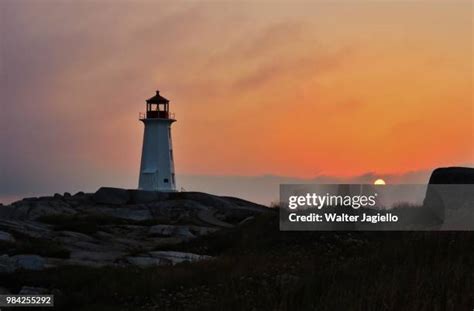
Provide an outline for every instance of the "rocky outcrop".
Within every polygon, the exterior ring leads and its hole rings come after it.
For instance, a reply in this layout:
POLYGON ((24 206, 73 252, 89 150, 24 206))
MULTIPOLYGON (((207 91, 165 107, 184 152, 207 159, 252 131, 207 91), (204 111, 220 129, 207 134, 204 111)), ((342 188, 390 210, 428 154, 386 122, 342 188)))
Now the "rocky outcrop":
POLYGON ((17 269, 32 270, 43 270, 46 266, 46 260, 40 256, 36 255, 16 255, 12 257, 15 262, 17 269))
POLYGON ((19 295, 45 295, 50 293, 50 291, 49 290, 45 288, 28 286, 23 286, 18 294, 19 295))
POLYGON ((1 256, 0 257, 0 273, 12 273, 16 271, 16 265, 14 259, 10 257, 7 255, 3 255, 1 256))
POLYGON ((474 169, 461 167, 450 167, 446 168, 439 168, 434 170, 430 178, 425 198, 423 205, 435 218, 438 224, 442 225, 444 229, 456 228, 458 230, 469 229, 474 221, 474 169))
POLYGON ((118 205, 122 205, 127 204, 130 200, 130 195, 128 190, 124 189, 106 187, 102 187, 95 193, 92 198, 95 203, 103 204, 118 205))
POLYGON ((183 226, 163 225, 157 225, 150 227, 149 232, 152 235, 167 237, 175 236, 180 237, 182 237, 186 239, 191 239, 196 237, 191 231, 191 227, 189 226, 183 226))
POLYGON ((0 273, 10 273, 14 272, 18 270, 33 270, 37 271, 42 270, 46 268, 46 261, 43 257, 36 255, 17 255, 13 256, 3 255, 0 258, 0 273))
POLYGON ((18 270, 40 270, 59 266, 74 265, 94 267, 135 265, 140 267, 175 264, 210 259, 207 255, 182 252, 173 251, 173 247, 226 228, 232 228, 260 213, 269 212, 266 207, 243 200, 229 197, 221 197, 199 192, 177 192, 167 193, 103 187, 93 194, 82 193, 58 195, 50 197, 28 198, 0 208, 0 273, 12 273, 18 270))
POLYGON ((9 233, 8 232, 0 231, 0 242, 3 242, 14 243, 15 241, 14 237, 9 233))
POLYGON ((438 168, 433 171, 430 177, 429 182, 430 185, 435 184, 474 184, 474 168, 460 167, 449 167, 445 168, 438 168))
POLYGON ((154 251, 143 255, 131 257, 127 257, 126 260, 130 263, 143 268, 160 265, 173 265, 185 262, 191 262, 205 260, 209 260, 213 258, 210 256, 193 254, 193 253, 182 252, 172 251, 154 251))

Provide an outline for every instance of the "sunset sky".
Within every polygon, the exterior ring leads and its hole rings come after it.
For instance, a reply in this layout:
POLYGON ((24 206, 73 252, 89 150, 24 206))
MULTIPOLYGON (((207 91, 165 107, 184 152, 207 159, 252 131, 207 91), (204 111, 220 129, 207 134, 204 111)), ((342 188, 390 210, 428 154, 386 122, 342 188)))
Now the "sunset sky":
POLYGON ((86 190, 102 185, 136 187, 144 126, 138 121, 138 113, 145 109, 145 102, 158 88, 169 100, 178 121, 172 126, 176 170, 182 181, 193 179, 193 183, 181 186, 199 189, 199 175, 204 186, 209 176, 284 176, 307 179, 329 176, 341 179, 370 174, 376 176, 402 176, 430 170, 439 166, 474 164, 473 125, 473 5, 471 1, 190 1, 183 2, 85 1, 20 1, 2 0, 0 4, 0 84, 1 88, 0 125, 0 197, 86 190))

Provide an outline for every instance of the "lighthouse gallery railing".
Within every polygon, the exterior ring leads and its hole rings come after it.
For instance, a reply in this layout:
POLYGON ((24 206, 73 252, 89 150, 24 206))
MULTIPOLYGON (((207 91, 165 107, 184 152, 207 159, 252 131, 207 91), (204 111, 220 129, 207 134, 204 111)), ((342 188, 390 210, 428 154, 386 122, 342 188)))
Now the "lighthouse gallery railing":
POLYGON ((139 118, 140 120, 147 119, 175 119, 175 113, 171 112, 161 111, 150 111, 146 112, 140 112, 139 114, 139 118))

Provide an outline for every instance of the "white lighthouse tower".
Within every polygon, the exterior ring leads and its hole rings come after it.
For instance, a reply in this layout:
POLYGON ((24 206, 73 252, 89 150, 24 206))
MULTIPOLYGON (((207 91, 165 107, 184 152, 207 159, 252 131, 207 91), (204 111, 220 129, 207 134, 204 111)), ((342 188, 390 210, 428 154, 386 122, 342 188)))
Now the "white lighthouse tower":
POLYGON ((173 114, 169 113, 169 100, 163 97, 156 90, 156 95, 146 100, 146 112, 140 114, 140 119, 144 124, 144 135, 140 170, 139 183, 139 189, 145 190, 162 191, 176 191, 176 187, 171 132, 171 124, 176 121, 173 114))

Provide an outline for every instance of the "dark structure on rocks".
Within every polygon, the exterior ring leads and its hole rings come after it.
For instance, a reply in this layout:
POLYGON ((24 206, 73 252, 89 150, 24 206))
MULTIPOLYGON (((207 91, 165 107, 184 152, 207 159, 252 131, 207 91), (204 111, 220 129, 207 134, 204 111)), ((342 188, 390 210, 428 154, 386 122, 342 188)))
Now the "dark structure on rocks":
POLYGON ((472 191, 474 187, 474 168, 460 167, 449 167, 447 168, 439 168, 434 170, 430 178, 424 202, 424 206, 430 210, 440 224, 444 223, 446 219, 449 210, 458 210, 464 208, 474 209, 474 192, 472 191))

